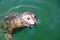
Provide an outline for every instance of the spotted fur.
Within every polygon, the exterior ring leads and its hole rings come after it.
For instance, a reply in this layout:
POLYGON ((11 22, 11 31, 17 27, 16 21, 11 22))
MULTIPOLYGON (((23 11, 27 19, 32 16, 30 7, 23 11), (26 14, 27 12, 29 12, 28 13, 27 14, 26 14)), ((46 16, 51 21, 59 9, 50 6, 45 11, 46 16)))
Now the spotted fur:
MULTIPOLYGON (((23 16, 25 16, 18 13, 14 13, 16 12, 12 13, 11 13, 4 16, 1 21, 2 21, 3 26, 2 29, 6 29, 7 30, 6 35, 7 36, 5 36, 7 40, 11 40, 12 36, 12 33, 15 28, 20 28, 21 27, 28 26, 29 28, 30 23, 28 22, 23 18, 21 17, 23 16)), ((34 18, 34 14, 33 14, 30 12, 24 12, 25 15, 27 13, 30 17, 31 15, 32 19, 34 22, 35 24, 36 19, 34 18), (35 20, 34 21, 34 19, 35 19, 35 20)))

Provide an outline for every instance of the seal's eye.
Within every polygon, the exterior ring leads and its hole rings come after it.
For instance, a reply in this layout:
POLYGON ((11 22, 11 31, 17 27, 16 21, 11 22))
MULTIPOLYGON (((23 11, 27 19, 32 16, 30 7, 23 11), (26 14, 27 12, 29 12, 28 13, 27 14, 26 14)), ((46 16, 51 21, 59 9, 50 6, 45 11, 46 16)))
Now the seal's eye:
POLYGON ((36 18, 36 17, 37 16, 33 17, 36 18))
POLYGON ((27 20, 30 20, 30 18, 27 18, 27 20))

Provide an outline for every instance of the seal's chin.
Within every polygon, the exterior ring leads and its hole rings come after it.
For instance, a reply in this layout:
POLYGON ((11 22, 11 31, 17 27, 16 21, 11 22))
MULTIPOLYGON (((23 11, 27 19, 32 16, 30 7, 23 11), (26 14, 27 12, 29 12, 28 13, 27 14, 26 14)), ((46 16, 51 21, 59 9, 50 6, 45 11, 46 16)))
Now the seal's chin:
POLYGON ((35 27, 36 25, 36 23, 32 24, 30 24, 26 23, 25 26, 31 29, 35 27))
POLYGON ((29 24, 29 27, 33 27, 37 25, 35 24, 29 24))

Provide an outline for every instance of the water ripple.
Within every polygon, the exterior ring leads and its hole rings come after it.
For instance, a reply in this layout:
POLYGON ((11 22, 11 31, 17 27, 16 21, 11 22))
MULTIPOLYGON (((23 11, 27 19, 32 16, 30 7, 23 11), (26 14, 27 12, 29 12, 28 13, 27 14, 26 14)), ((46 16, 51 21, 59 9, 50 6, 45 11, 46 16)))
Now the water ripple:
POLYGON ((13 9, 17 9, 21 7, 25 7, 37 9, 41 9, 41 8, 31 5, 17 5, 19 6, 11 7, 7 12, 7 13, 13 10, 13 9))

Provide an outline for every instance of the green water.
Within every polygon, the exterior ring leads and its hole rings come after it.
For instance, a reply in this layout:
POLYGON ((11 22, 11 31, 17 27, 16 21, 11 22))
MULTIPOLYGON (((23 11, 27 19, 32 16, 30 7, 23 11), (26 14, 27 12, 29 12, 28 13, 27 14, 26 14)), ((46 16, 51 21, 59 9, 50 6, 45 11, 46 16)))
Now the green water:
MULTIPOLYGON (((60 0, 0 0, 0 15, 1 13, 0 17, 1 16, 6 13, 11 12, 22 12, 29 11, 34 12, 36 16, 40 19, 40 23, 35 27, 37 28, 31 28, 33 29, 26 28, 20 31, 15 33, 13 36, 12 40, 60 40, 60 0)), ((0 40, 6 40, 4 37, 4 32, 3 34, 0 30, 0 40)))

